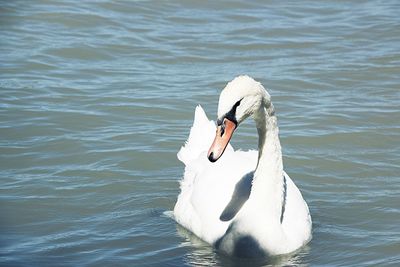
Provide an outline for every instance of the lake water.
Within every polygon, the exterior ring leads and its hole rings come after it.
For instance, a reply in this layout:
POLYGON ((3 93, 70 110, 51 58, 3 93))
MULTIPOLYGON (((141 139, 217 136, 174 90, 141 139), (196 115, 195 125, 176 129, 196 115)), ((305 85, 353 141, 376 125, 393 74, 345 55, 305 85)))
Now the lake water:
MULTIPOLYGON (((1 1, 0 6, 0 248, 0 266, 247 266, 279 265, 314 266, 400 266, 400 4, 398 0, 380 1, 243 1, 49 1, 1 1), (308 245, 293 255, 258 261, 231 259, 221 255, 180 227, 164 213, 173 210, 184 166, 176 159, 176 153, 187 138, 196 105, 201 104, 211 118, 215 119, 219 93, 226 83, 239 74, 249 74, 268 87, 277 111, 285 168, 301 190, 309 205, 313 220, 313 239, 308 245)), ((233 141, 234 148, 257 148, 257 135, 253 122, 249 121, 240 128, 233 141)))

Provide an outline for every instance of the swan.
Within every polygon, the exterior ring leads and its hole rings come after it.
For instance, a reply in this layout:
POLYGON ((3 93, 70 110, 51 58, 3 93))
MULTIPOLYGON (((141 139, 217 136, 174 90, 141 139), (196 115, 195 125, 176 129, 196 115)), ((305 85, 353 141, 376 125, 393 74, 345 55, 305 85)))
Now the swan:
POLYGON ((173 216, 177 222, 203 240, 212 245, 218 250, 235 257, 260 257, 284 254, 295 251, 310 241, 312 224, 308 207, 300 192, 287 173, 283 171, 282 155, 274 106, 268 93, 261 84, 248 76, 243 75, 237 77, 227 84, 220 94, 218 109, 217 130, 213 121, 209 120, 201 106, 196 106, 194 122, 187 141, 177 154, 179 160, 185 164, 184 178, 179 182, 181 190, 173 211, 173 216), (234 150, 229 142, 236 128, 248 117, 253 117, 258 133, 258 151, 246 151, 234 150))

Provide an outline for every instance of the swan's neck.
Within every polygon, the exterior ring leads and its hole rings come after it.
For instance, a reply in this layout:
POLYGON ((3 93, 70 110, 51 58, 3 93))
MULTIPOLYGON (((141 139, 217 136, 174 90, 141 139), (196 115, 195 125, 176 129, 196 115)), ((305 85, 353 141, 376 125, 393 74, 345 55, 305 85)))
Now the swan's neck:
POLYGON ((283 192, 283 170, 281 146, 278 135, 279 131, 276 117, 271 110, 266 110, 263 106, 254 117, 259 137, 259 151, 257 167, 254 174, 251 196, 255 201, 263 210, 268 209, 268 212, 270 219, 276 222, 280 222, 282 208, 283 192), (273 114, 266 114, 269 112, 273 114))

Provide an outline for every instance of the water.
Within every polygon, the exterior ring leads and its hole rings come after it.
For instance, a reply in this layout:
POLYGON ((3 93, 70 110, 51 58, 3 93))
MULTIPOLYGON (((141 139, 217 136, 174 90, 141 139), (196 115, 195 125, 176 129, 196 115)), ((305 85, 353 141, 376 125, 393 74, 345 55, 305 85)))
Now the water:
MULTIPOLYGON (((396 1, 324 1, 320 2, 244 1, 147 1, 1 1, 0 6, 0 158, 0 266, 214 266, 277 265, 324 266, 400 265, 400 185, 399 181, 400 141, 400 4, 396 1), (164 213, 173 209, 179 191, 178 184, 184 168, 176 158, 176 153, 187 137, 195 106, 201 103, 211 118, 215 118, 219 92, 229 80, 242 72, 251 75, 268 87, 278 114, 285 168, 301 190, 310 207, 313 220, 313 238, 309 245, 292 255, 259 261, 229 260, 180 227, 164 213)), ((256 148, 256 132, 250 120, 240 128, 233 141, 234 148, 256 148)))

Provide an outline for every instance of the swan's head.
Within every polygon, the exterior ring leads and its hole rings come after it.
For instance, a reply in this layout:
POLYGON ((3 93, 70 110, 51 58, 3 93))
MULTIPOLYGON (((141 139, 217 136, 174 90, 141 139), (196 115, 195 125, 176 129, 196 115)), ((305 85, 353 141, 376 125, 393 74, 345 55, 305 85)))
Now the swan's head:
POLYGON ((238 76, 226 85, 221 94, 219 99, 218 110, 217 129, 216 136, 213 143, 208 152, 208 159, 212 162, 217 161, 222 155, 231 138, 234 131, 238 126, 242 122, 247 118, 255 114, 265 106, 270 106, 270 96, 259 82, 248 76, 238 76))

